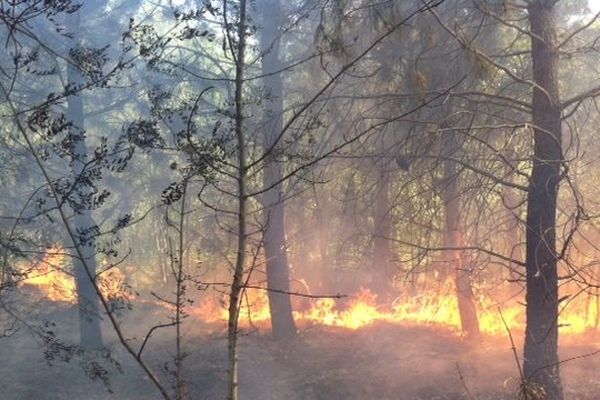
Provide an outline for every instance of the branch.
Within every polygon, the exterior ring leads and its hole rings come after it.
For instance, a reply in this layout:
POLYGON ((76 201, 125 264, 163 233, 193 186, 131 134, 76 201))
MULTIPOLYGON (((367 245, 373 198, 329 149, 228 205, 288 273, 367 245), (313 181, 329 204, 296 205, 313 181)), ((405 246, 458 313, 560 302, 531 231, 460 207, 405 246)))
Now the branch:
POLYGON ((332 76, 328 82, 319 89, 315 95, 299 108, 286 123, 273 142, 270 148, 265 151, 262 155, 248 165, 248 169, 251 169, 269 156, 275 149, 277 145, 284 135, 291 127, 298 118, 303 115, 308 108, 318 99, 342 76, 351 68, 355 65, 367 55, 383 41, 413 17, 418 14, 426 11, 431 10, 444 2, 444 0, 436 0, 434 1, 426 1, 424 5, 404 18, 381 36, 372 42, 369 46, 353 59, 342 67, 337 73, 332 76))
POLYGON ((596 97, 600 95, 600 85, 595 87, 578 95, 572 97, 560 103, 560 109, 563 110, 568 107, 575 103, 578 103, 590 98, 596 97))
POLYGON ((136 355, 137 358, 141 359, 141 356, 144 349, 153 332, 158 329, 173 326, 177 324, 176 322, 170 322, 172 323, 160 324, 156 325, 151 328, 146 335, 136 355))
POLYGON ((244 288, 249 289, 256 289, 271 292, 284 294, 292 296, 308 298, 315 299, 327 299, 325 298, 338 299, 349 297, 343 294, 325 295, 317 295, 288 291, 276 289, 272 289, 260 286, 249 285, 245 285, 244 288))

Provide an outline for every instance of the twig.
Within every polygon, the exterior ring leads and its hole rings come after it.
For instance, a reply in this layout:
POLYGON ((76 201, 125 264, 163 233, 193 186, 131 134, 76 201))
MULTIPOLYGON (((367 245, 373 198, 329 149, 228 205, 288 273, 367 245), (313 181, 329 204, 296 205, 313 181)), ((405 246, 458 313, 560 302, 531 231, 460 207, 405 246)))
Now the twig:
POLYGON ((505 327, 509 337, 511 343, 511 347, 518 369, 521 382, 525 382, 525 379, 516 348, 515 343, 510 330, 503 315, 500 307, 498 307, 498 311, 501 317, 501 319, 505 327))
POLYGON ((141 359, 141 356, 147 342, 150 338, 153 332, 158 329, 168 327, 174 326, 177 322, 170 322, 172 323, 160 324, 156 325, 151 328, 146 335, 136 355, 137 357, 141 359))
POLYGON ((322 299, 326 298, 339 299, 344 298, 349 296, 343 294, 323 295, 303 294, 305 293, 294 292, 276 289, 272 289, 264 287, 251 285, 245 285, 244 287, 247 289, 255 289, 267 291, 277 293, 286 294, 292 296, 302 297, 316 299, 322 299))
POLYGON ((459 364, 460 363, 456 362, 456 369, 464 389, 468 397, 472 400, 476 400, 476 399, 472 394, 469 389, 467 385, 463 375, 460 369, 459 364))

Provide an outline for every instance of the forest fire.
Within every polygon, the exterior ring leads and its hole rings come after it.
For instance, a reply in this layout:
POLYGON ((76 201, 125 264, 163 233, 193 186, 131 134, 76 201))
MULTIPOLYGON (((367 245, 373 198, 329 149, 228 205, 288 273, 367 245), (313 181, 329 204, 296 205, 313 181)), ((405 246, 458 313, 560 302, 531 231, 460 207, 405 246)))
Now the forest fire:
MULTIPOLYGON (((363 287, 355 294, 342 299, 330 298, 312 299, 294 310, 294 318, 300 326, 319 325, 355 330, 381 322, 402 325, 417 325, 442 326, 461 334, 461 321, 453 285, 449 282, 420 291, 418 295, 404 294, 387 303, 378 301, 378 295, 363 287)), ((66 253, 61 248, 49 249, 41 260, 31 267, 22 285, 35 286, 45 299, 54 302, 77 303, 75 278, 64 270, 66 253)), ((480 295, 476 300, 480 331, 489 335, 506 335, 506 330, 503 319, 510 330, 523 331, 525 326, 524 306, 515 298, 509 302, 498 302, 490 296, 480 295)), ((599 305, 597 297, 582 295, 569 301, 560 314, 559 321, 561 332, 569 334, 581 334, 598 327, 599 305)), ((240 311, 240 324, 247 327, 268 325, 270 318, 267 290, 247 289, 244 294, 240 311)), ((228 318, 226 301, 215 296, 207 296, 188 312, 202 321, 211 324, 225 324, 228 318)), ((115 268, 102 274, 99 280, 99 288, 107 299, 124 298, 130 300, 134 299, 125 289, 125 276, 119 269, 115 268)))
MULTIPOLYGON (((304 326, 313 324, 355 330, 381 322, 403 325, 441 326, 461 334, 461 323, 456 296, 432 290, 423 292, 416 296, 403 296, 396 298, 390 305, 378 302, 377 295, 367 289, 361 289, 357 294, 352 296, 343 306, 340 301, 330 298, 314 300, 310 306, 304 310, 294 311, 294 317, 298 324, 304 326)), ((525 328, 525 307, 516 300, 501 304, 489 297, 480 296, 477 302, 479 324, 481 332, 488 335, 507 335, 503 319, 511 331, 523 332, 525 328)), ((595 298, 582 296, 573 300, 562 310, 559 320, 561 332, 565 334, 581 334, 597 328, 598 305, 595 298)), ((270 319, 267 291, 253 289, 247 291, 241 307, 240 322, 242 326, 261 326, 268 323, 270 319)), ((214 297, 208 297, 197 307, 190 312, 203 321, 210 323, 226 323, 228 316, 226 306, 214 297)))
POLYGON ((42 399, 284 399, 288 400, 457 399, 598 400, 600 357, 600 73, 600 0, 389 0, 286 1, 282 0, 148 1, 0 0, 0 188, 0 344, 2 400, 42 399))
MULTIPOLYGON (((21 286, 26 286, 35 287, 43 298, 55 302, 61 302, 75 304, 77 301, 76 285, 74 277, 64 269, 67 254, 60 248, 54 248, 48 250, 42 259, 34 264, 27 267, 24 280, 22 281, 21 286)), ((97 284, 107 300, 126 299, 131 300, 132 296, 126 291, 124 286, 125 278, 124 274, 117 268, 113 268, 101 274, 97 284)))
POLYGON ((62 271, 61 266, 65 257, 60 248, 56 248, 47 250, 42 260, 27 268, 26 277, 22 284, 37 287, 44 297, 51 301, 75 303, 77 300, 75 289, 75 283, 73 277, 62 271))

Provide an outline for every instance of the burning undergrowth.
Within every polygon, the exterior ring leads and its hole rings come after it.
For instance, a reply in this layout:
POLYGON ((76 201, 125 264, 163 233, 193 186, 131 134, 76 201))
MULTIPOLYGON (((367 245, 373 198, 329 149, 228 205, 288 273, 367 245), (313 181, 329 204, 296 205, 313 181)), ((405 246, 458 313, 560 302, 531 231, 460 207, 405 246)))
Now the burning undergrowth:
MULTIPOLYGON (((77 292, 76 283, 73 274, 66 268, 67 260, 70 256, 62 248, 51 248, 46 251, 43 258, 29 265, 24 268, 23 277, 20 284, 31 289, 37 289, 39 296, 44 299, 54 302, 72 303, 73 304, 77 303, 77 292)), ((98 275, 98 286, 105 298, 110 301, 125 301, 132 300, 134 296, 126 283, 125 275, 119 268, 107 268, 98 275)))
MULTIPOLYGON (((433 400, 466 399, 473 395, 478 399, 513 399, 518 386, 518 370, 499 308, 520 349, 524 324, 524 307, 512 292, 498 290, 492 294, 488 288, 477 287, 478 318, 483 336, 476 341, 466 339, 461 332, 458 308, 452 283, 440 283, 419 291, 401 290, 395 300, 385 301, 366 288, 342 298, 308 298, 299 296, 294 299, 294 315, 300 334, 292 343, 284 346, 271 340, 267 290, 249 288, 244 295, 240 317, 241 328, 240 357, 240 389, 246 399, 320 399, 335 400, 382 399, 433 400)), ((34 393, 25 376, 44 384, 35 387, 48 387, 56 400, 93 392, 96 399, 153 399, 154 391, 111 336, 107 336, 107 344, 116 359, 123 363, 124 374, 110 370, 109 379, 117 392, 110 394, 91 386, 74 363, 58 368, 46 366, 33 339, 21 334, 11 338, 1 353, 4 358, 14 360, 15 369, 4 367, 2 372, 11 384, 9 399, 42 398, 40 393, 34 393), (60 381, 72 382, 75 387, 61 388, 60 381)), ((225 334, 227 317, 226 299, 219 292, 207 290, 186 307, 187 318, 183 324, 186 356, 184 372, 190 393, 200 393, 207 399, 218 398, 225 386, 226 350, 225 334)), ((43 304, 52 306, 52 312, 44 316, 62 328, 59 334, 76 341, 77 322, 75 284, 60 250, 55 249, 27 269, 29 274, 20 284, 21 291, 35 293, 43 304)), ((125 299, 134 306, 121 320, 132 340, 141 340, 153 324, 168 321, 174 310, 152 296, 134 296, 118 267, 99 280, 102 293, 109 299, 125 299)), ((561 315, 562 349, 561 357, 565 359, 591 353, 600 340, 594 328, 597 318, 597 303, 595 299, 582 297, 572 299, 561 315)), ((568 362, 563 369, 567 394, 581 400, 594 399, 600 384, 589 368, 600 363, 596 358, 568 362)), ((150 342, 146 356, 150 364, 163 369, 164 378, 168 379, 168 365, 164 363, 172 355, 173 339, 172 332, 167 329, 156 333, 150 342)))
MULTIPOLYGON (((301 329, 317 325, 355 330, 383 322, 406 326, 440 326, 461 335, 461 318, 453 281, 431 283, 420 290, 400 288, 396 297, 386 301, 380 301, 379 296, 365 287, 353 294, 324 297, 299 292, 294 299, 294 318, 301 329)), ((481 332, 488 335, 504 337, 509 329, 515 332, 523 332, 525 325, 525 309, 519 287, 493 288, 482 286, 475 287, 477 312, 481 332)), ((73 304, 77 302, 75 280, 66 268, 66 253, 59 248, 48 250, 43 258, 28 266, 20 286, 37 292, 39 297, 52 302, 73 304)), ((585 294, 575 296, 565 295, 559 318, 560 329, 563 335, 581 335, 598 328, 600 309, 600 298, 585 294)), ((162 308, 171 309, 171 305, 155 297, 146 298, 136 297, 121 269, 114 267, 99 274, 98 286, 108 301, 141 304, 150 302, 162 308)), ((213 325, 216 330, 224 327, 228 319, 227 296, 217 291, 207 291, 186 306, 186 314, 205 325, 213 325)), ((241 327, 267 330, 270 323, 270 313, 266 288, 255 287, 245 290, 241 304, 240 321, 241 327)), ((576 294, 577 288, 564 288, 576 294)))

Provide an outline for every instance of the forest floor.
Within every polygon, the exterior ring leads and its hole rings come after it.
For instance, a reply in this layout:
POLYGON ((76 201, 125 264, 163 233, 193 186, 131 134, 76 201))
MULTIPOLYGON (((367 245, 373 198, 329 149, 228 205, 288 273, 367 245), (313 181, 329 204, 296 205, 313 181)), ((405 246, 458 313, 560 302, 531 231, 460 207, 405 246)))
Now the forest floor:
MULTIPOLYGON (((508 337, 487 337, 477 344, 468 344, 453 332, 437 327, 377 324, 367 328, 352 330, 315 326, 302 328, 298 339, 288 346, 274 344, 265 333, 249 332, 240 338, 240 391, 242 400, 386 400, 490 400, 515 399, 518 372, 508 337)), ((50 366, 44 358, 43 344, 24 329, 11 337, 0 339, 0 400, 78 400, 91 399, 146 400, 160 398, 147 379, 112 338, 106 339, 114 357, 121 363, 122 373, 110 366, 107 377, 113 392, 109 392, 101 382, 93 382, 85 376, 77 357, 69 362, 57 360, 50 366)), ((225 342, 223 332, 218 330, 210 333, 205 329, 190 329, 186 331, 185 348, 189 354, 185 360, 185 378, 188 383, 187 389, 193 399, 221 400, 224 386, 225 342)), ((567 400, 591 400, 599 398, 600 388, 600 355, 570 361, 562 365, 561 371, 567 400)), ((156 369, 166 382, 170 378, 164 364, 173 352, 172 339, 164 332, 152 340, 145 358, 150 366, 156 369)), ((565 359, 593 352, 600 344, 600 337, 562 338, 560 358, 565 359)), ((73 335, 77 333, 75 308, 64 307, 45 317, 58 321, 57 330, 73 335)))

